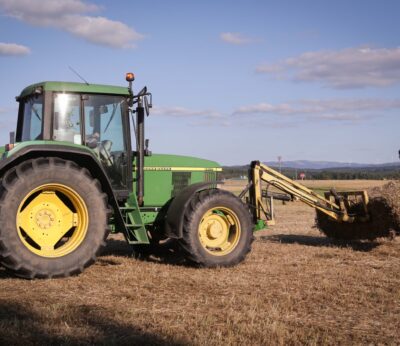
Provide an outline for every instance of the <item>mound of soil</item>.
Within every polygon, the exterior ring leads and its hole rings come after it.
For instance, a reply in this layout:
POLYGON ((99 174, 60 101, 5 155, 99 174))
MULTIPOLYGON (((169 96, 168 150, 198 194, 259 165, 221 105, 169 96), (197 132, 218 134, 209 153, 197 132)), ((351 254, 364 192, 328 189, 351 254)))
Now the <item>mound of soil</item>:
POLYGON ((317 210, 316 221, 316 225, 322 233, 331 238, 348 240, 357 239, 364 239, 373 240, 380 237, 391 237, 400 233, 400 181, 394 181, 387 184, 382 187, 377 187, 368 189, 369 200, 368 209, 370 216, 370 221, 361 223, 340 223, 333 220, 321 212, 317 210))

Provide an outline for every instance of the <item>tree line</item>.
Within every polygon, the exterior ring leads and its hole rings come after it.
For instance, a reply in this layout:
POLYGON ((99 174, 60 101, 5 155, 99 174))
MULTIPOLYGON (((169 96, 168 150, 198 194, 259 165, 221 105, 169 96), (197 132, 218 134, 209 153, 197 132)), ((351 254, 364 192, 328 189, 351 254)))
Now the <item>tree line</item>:
MULTIPOLYGON (((362 179, 373 180, 396 179, 400 179, 400 166, 379 167, 373 166, 374 167, 353 168, 349 167, 341 168, 317 169, 304 169, 304 170, 289 168, 282 168, 281 173, 290 178, 300 180, 300 174, 304 173, 306 180, 349 180, 362 179)), ((221 179, 235 179, 247 177, 249 166, 236 166, 232 167, 223 167, 223 171, 221 174, 221 179)), ((279 167, 270 167, 278 171, 279 171, 279 167)))

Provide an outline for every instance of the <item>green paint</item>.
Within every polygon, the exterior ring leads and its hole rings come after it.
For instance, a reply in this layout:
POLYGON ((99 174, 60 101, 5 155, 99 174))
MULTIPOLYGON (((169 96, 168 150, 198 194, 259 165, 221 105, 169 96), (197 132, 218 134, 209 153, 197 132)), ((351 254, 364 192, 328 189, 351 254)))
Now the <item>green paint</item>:
MULTIPOLYGON (((216 181, 216 172, 192 171, 191 168, 202 168, 209 169, 222 167, 218 163, 211 161, 199 158, 184 156, 161 154, 154 154, 151 156, 145 158, 144 187, 144 207, 162 207, 173 197, 174 185, 174 177, 179 177, 180 173, 190 173, 190 178, 187 185, 189 185, 207 180, 206 179, 206 173, 209 181, 210 180, 216 181), (187 167, 187 170, 173 171, 170 169, 173 167, 177 167, 182 168, 187 167), (154 168, 154 170, 146 170, 149 168, 154 168)), ((133 188, 133 197, 135 194, 136 188, 136 184, 134 181, 133 188)), ((134 180, 136 176, 136 172, 133 172, 134 180)))
POLYGON ((153 224, 155 220, 158 215, 158 212, 155 212, 141 211, 141 216, 144 224, 153 224))
POLYGON ((8 152, 5 152, 4 158, 6 158, 10 157, 18 152, 22 149, 31 146, 45 145, 51 149, 51 147, 67 146, 70 147, 78 149, 82 151, 93 153, 93 151, 89 148, 85 146, 81 145, 74 144, 70 142, 56 141, 34 140, 36 141, 28 141, 24 142, 16 143, 14 148, 8 152))
POLYGON ((122 95, 129 96, 129 92, 127 87, 93 84, 89 84, 89 85, 81 83, 65 82, 57 82, 46 81, 34 84, 27 87, 21 92, 20 97, 30 96, 37 87, 42 87, 44 91, 70 92, 77 93, 82 93, 105 94, 122 95))
POLYGON ((268 227, 265 221, 263 220, 257 220, 257 222, 254 226, 253 232, 260 231, 266 229, 268 227))
POLYGON ((150 167, 191 167, 214 168, 222 168, 217 162, 199 158, 187 156, 183 156, 163 154, 153 154, 153 155, 145 158, 145 166, 150 167))
POLYGON ((137 201, 136 197, 131 194, 126 203, 125 204, 125 208, 121 208, 121 212, 125 218, 125 223, 127 227, 129 232, 126 236, 127 240, 129 244, 149 244, 149 239, 147 233, 137 201))

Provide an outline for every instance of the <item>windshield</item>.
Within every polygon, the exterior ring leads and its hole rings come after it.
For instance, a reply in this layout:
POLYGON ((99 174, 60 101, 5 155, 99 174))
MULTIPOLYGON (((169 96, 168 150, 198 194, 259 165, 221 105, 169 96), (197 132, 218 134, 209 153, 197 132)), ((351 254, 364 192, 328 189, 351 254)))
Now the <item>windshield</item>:
POLYGON ((24 141, 37 140, 42 139, 43 115, 43 95, 34 96, 24 100, 23 103, 23 114, 22 133, 21 140, 24 141))

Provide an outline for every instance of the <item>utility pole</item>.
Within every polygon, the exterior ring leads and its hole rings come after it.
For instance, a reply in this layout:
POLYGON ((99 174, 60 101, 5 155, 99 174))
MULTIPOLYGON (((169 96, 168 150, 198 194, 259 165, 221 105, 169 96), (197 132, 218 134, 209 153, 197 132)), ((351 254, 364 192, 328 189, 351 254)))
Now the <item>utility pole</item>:
POLYGON ((279 169, 279 173, 281 173, 281 168, 282 156, 278 156, 277 158, 278 158, 279 169))

